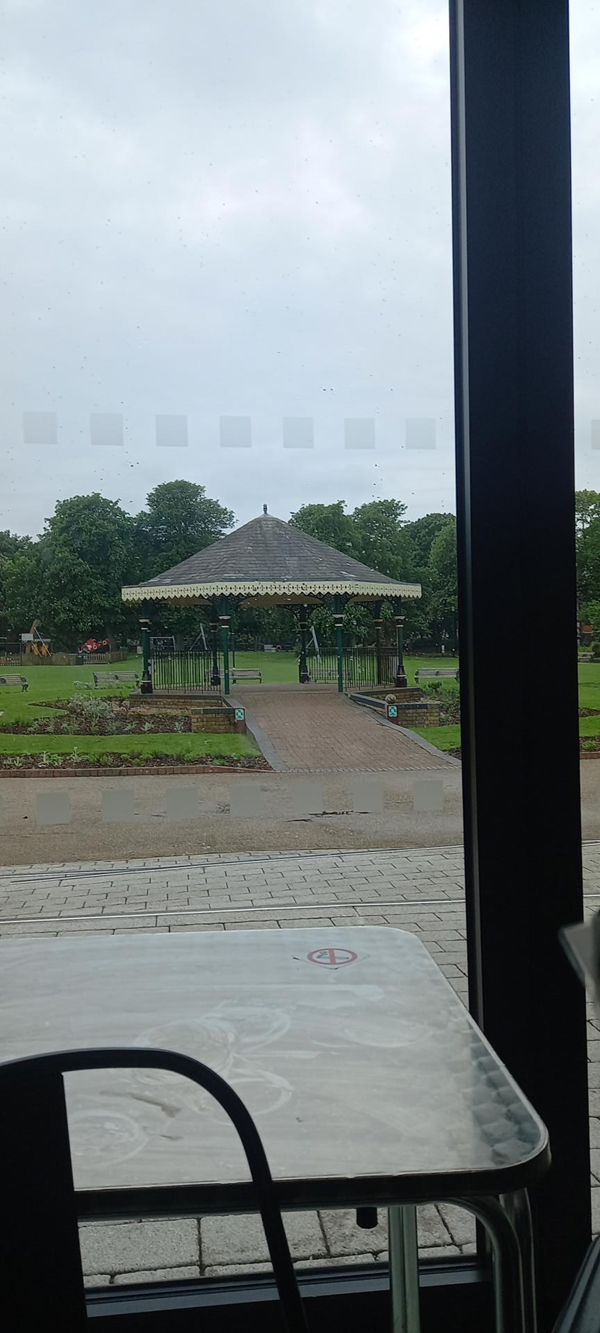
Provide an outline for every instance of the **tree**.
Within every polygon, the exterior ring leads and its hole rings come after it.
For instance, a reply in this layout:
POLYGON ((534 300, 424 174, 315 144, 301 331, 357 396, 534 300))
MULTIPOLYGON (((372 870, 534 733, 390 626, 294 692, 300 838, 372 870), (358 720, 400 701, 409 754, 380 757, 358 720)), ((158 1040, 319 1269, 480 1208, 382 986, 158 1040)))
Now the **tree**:
POLYGON ((445 632, 456 644, 456 618, 458 603, 457 550, 456 539, 456 520, 451 520, 439 531, 431 546, 428 568, 431 592, 430 612, 432 620, 440 632, 445 632))
POLYGON ((48 519, 38 545, 44 593, 43 625, 60 646, 74 648, 81 639, 90 635, 120 639, 134 624, 134 614, 121 600, 122 584, 135 582, 140 574, 135 542, 135 521, 119 505, 96 492, 86 496, 76 496, 57 503, 54 514, 48 519))
POLYGON ((44 611, 44 600, 42 574, 37 546, 30 544, 30 549, 19 550, 10 558, 5 556, 0 559, 1 615, 3 626, 2 633, 12 639, 17 640, 22 632, 27 632, 35 619, 42 619, 44 611))
POLYGON ((600 519, 600 493, 590 490, 583 490, 575 492, 575 512, 576 530, 578 535, 584 533, 594 521, 600 519))
POLYGON ((455 522, 454 516, 446 513, 431 513, 406 524, 405 531, 410 539, 413 547, 415 566, 422 569, 428 565, 432 545, 439 532, 449 523, 455 522))
POLYGON ((137 516, 138 546, 144 569, 143 579, 150 578, 176 565, 223 536, 234 522, 233 512, 216 501, 207 497, 205 487, 196 483, 183 480, 176 480, 159 485, 147 495, 146 509, 137 516))
POLYGON ((305 504, 296 513, 292 514, 290 521, 292 525, 344 553, 355 555, 355 530, 351 516, 345 513, 345 501, 340 500, 331 504, 305 504))
POLYGON ((7 637, 10 629, 15 630, 16 634, 20 633, 13 624, 8 612, 6 586, 6 580, 10 578, 10 567, 16 556, 30 552, 33 545, 29 536, 22 537, 7 530, 0 531, 0 636, 7 637))
POLYGON ((96 638, 108 637, 118 642, 127 627, 128 610, 121 601, 120 592, 107 588, 101 575, 94 572, 92 567, 66 546, 46 547, 42 559, 42 608, 40 616, 44 631, 50 635, 55 648, 68 651, 74 650, 90 635, 96 638))
POLYGON ((371 501, 356 508, 351 515, 354 532, 355 551, 359 559, 374 569, 391 577, 407 581, 411 579, 414 560, 414 551, 403 517, 407 507, 404 503, 395 499, 371 501))
POLYGON ((577 566, 578 604, 580 608, 580 618, 586 620, 583 610, 586 603, 600 600, 600 519, 594 519, 589 524, 577 537, 577 566))

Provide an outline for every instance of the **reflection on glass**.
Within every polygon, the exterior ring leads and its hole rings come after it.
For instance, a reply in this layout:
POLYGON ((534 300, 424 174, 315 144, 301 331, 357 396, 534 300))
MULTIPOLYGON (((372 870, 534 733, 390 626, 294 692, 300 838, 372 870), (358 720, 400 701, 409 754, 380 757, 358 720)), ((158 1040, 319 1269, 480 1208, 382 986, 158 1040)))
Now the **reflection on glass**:
MULTIPOLYGON (((367 19, 359 0, 311 0, 300 7, 256 0, 223 8, 179 4, 176 21, 158 0, 107 4, 100 10, 32 1, 8 7, 6 48, 5 307, 9 314, 3 356, 8 388, 1 409, 6 458, 0 543, 0 771, 5 777, 0 808, 2 934, 31 936, 319 927, 328 943, 344 926, 381 925, 418 933, 461 998, 466 996, 453 430, 448 18, 443 0, 381 1, 367 19)), ((323 1259, 379 1255, 386 1242, 383 1217, 372 1236, 332 1213, 303 1233, 323 1259)), ((173 1268, 234 1264, 214 1219, 203 1219, 201 1252, 180 1244, 173 1268)), ((472 1230, 453 1212, 422 1216, 422 1239, 430 1248, 470 1246, 472 1230)), ((114 1106, 102 1129, 113 1152, 138 1153, 130 1122, 114 1106)), ((98 1141, 93 1105, 77 1125, 79 1152, 98 1141)), ((84 1255, 94 1281, 100 1252, 89 1227, 84 1255)), ((250 1265, 261 1259, 260 1241, 243 1250, 250 1265)), ((139 1252, 136 1269, 147 1272, 153 1258, 139 1252)), ((121 1259, 104 1259, 116 1281, 121 1259)))

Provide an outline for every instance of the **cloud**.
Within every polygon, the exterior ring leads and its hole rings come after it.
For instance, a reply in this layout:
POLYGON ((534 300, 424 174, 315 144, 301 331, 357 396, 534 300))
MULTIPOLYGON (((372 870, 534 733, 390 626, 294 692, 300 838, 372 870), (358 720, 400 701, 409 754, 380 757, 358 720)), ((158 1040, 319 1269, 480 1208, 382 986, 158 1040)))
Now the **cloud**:
MULTIPOLYGON (((37 532, 58 497, 98 489, 137 510, 151 486, 182 474, 203 483, 243 521, 260 511, 263 501, 284 516, 303 502, 346 496, 350 504, 391 493, 408 502, 410 515, 453 506, 452 351, 448 25, 446 0, 414 0, 401 6, 382 0, 367 13, 361 0, 245 0, 232 8, 181 0, 174 12, 158 0, 107 0, 97 8, 59 0, 13 0, 5 6, 5 105, 2 257, 4 405, 0 425, 8 463, 1 526, 37 532), (23 445, 23 412, 56 412, 57 446, 23 445), (219 448, 219 419, 247 415, 252 420, 252 449, 219 448), (91 414, 122 415, 123 446, 96 448, 90 432, 91 414), (298 451, 283 448, 283 417, 312 418, 315 448, 298 451), (155 416, 187 418, 186 449, 156 446, 155 416), (346 418, 374 420, 375 449, 349 451, 343 447, 346 418), (436 450, 405 451, 406 419, 434 419, 436 450)), ((588 281, 597 216, 592 51, 600 19, 589 15, 575 24, 574 105, 580 220, 581 403, 595 416, 595 357, 597 280, 588 281)))

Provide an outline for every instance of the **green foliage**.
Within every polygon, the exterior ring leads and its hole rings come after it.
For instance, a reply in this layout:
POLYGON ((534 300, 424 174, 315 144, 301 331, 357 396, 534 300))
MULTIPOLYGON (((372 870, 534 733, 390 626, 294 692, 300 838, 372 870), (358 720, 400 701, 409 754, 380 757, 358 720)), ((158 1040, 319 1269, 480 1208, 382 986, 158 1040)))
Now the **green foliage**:
POLYGON ((143 578, 152 577, 181 562, 220 538, 234 524, 233 512, 207 496, 204 486, 186 480, 176 480, 158 485, 147 496, 146 509, 136 519, 138 543, 145 571, 143 578))
POLYGON ((450 520, 438 533, 432 543, 429 558, 430 596, 430 613, 435 624, 454 640, 456 636, 456 616, 458 601, 456 530, 455 520, 450 520))
POLYGON ((454 516, 446 513, 431 513, 406 524, 405 531, 411 542, 416 566, 422 569, 428 565, 433 542, 443 528, 454 521, 454 516))
POLYGON ((592 524, 600 518, 600 493, 590 490, 583 490, 575 492, 575 514, 576 530, 578 534, 585 532, 592 524))
MULTIPOLYGON (((22 537, 7 530, 0 531, 0 635, 6 636, 10 626, 10 619, 7 606, 6 583, 6 576, 10 577, 11 564, 20 556, 25 557, 30 553, 32 543, 29 537, 22 537)), ((22 563, 21 568, 23 572, 27 566, 22 563)))
POLYGON ((351 554, 355 554, 355 542, 353 525, 351 516, 346 514, 344 501, 340 500, 331 504, 305 504, 295 513, 291 515, 291 524, 340 551, 351 554))
MULTIPOLYGON (((0 532, 0 621, 17 636, 37 618, 56 650, 74 650, 86 637, 109 638, 115 645, 138 634, 137 611, 121 602, 121 586, 153 577, 221 538, 234 521, 232 512, 207 495, 204 485, 179 479, 156 487, 148 494, 146 508, 136 516, 128 515, 118 503, 96 493, 59 501, 38 542, 0 532)), ((348 513, 344 502, 302 505, 290 521, 305 532, 393 578, 422 583, 423 597, 405 604, 406 635, 434 642, 451 631, 456 605, 455 537, 453 517, 434 513, 407 524, 406 504, 392 498, 367 502, 348 513)), ((288 607, 238 610, 234 625, 240 641, 270 642, 299 650, 298 618, 288 607)), ((174 634, 181 646, 198 636, 198 611, 156 606, 153 615, 152 632, 174 634)), ((345 611, 345 641, 364 643, 373 641, 372 619, 368 608, 349 605, 345 611)), ((331 608, 318 608, 314 613, 315 628, 324 646, 332 646, 334 638, 331 608)), ((590 561, 593 565, 593 517, 586 528, 590 561)), ((383 620, 392 615, 391 605, 383 603, 383 620)), ((588 580, 590 587, 596 576, 593 569, 588 580)), ((590 501, 586 513, 595 513, 590 501)))
POLYGON ((75 694, 68 702, 68 709, 74 716, 86 721, 93 719, 108 721, 113 718, 113 708, 108 700, 94 694, 82 695, 75 694))

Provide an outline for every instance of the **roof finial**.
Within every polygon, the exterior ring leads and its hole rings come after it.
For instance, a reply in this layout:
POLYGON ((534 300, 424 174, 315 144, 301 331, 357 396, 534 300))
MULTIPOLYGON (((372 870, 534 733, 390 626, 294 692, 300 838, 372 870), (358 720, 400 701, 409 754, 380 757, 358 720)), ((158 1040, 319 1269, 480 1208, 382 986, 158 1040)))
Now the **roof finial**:
POLYGON ((266 502, 263 505, 263 514, 265 514, 266 515, 268 511, 266 502))

